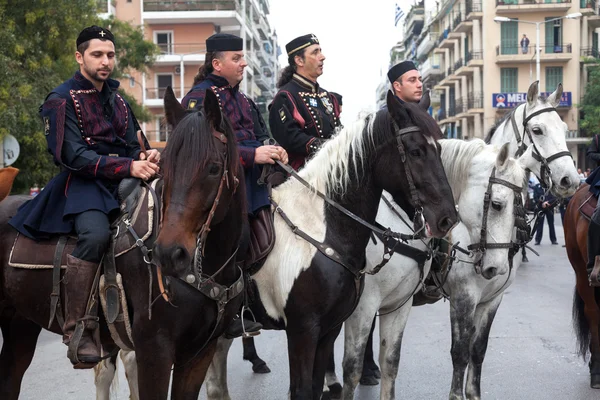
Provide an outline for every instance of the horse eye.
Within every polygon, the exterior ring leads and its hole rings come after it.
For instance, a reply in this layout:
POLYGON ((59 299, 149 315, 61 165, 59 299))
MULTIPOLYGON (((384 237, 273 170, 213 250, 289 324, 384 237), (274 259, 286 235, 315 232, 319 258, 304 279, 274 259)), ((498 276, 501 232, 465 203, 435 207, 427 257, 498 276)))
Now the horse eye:
POLYGON ((533 133, 536 135, 542 135, 543 133, 541 129, 537 127, 535 128, 533 128, 533 133))
POLYGON ((419 149, 415 149, 410 151, 410 155, 414 157, 420 157, 421 155, 421 151, 419 149))
POLYGON ((503 207, 502 203, 494 201, 493 203, 492 201, 492 208, 497 211, 501 211, 503 207))
POLYGON ((220 169, 220 167, 216 164, 211 164, 209 168, 209 174, 211 175, 215 175, 219 173, 220 169))

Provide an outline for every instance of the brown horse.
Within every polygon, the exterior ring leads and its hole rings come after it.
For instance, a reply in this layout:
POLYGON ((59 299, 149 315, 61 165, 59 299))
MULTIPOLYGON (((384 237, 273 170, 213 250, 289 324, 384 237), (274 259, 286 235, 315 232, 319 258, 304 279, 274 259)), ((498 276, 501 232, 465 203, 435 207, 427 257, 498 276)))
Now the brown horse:
POLYGON ((18 169, 12 167, 0 168, 0 201, 7 197, 10 192, 15 178, 19 171, 18 169))
POLYGON ((586 267, 587 261, 587 236, 589 221, 579 212, 580 208, 590 195, 588 185, 584 184, 578 190, 570 201, 566 210, 564 221, 565 240, 568 257, 576 275, 576 284, 573 302, 573 325, 576 333, 579 353, 585 358, 589 350, 591 356, 589 361, 590 377, 590 384, 592 388, 600 389, 600 289, 589 286, 586 267))
MULTIPOLYGON (((217 337, 221 335, 240 307, 243 297, 233 295, 240 290, 240 273, 231 257, 238 245, 245 208, 245 187, 234 185, 239 168, 235 136, 230 127, 222 118, 217 98, 208 91, 203 110, 179 118, 163 157, 165 218, 159 238, 164 241, 170 236, 181 237, 188 225, 176 226, 170 223, 172 216, 180 211, 194 209, 196 213, 192 225, 201 220, 211 232, 204 237, 206 246, 201 257, 202 272, 196 277, 207 286, 193 286, 164 272, 170 304, 160 298, 161 292, 157 270, 144 262, 141 251, 135 249, 117 258, 117 271, 121 274, 126 293, 133 340, 137 357, 138 381, 141 399, 167 399, 172 372, 172 399, 197 399, 207 367, 212 359, 217 337), (222 289, 226 296, 219 297, 205 294, 204 288, 222 289)), ((4 341, 0 358, 0 400, 18 399, 23 376, 32 359, 40 330, 49 324, 52 269, 16 269, 8 265, 9 254, 17 233, 7 222, 27 197, 10 196, 0 204, 0 326, 4 341)), ((116 348, 102 316, 100 316, 100 336, 104 351, 110 353, 116 348)), ((166 115, 172 115, 169 99, 176 99, 170 90, 165 99, 166 115)), ((62 335, 61 328, 55 320, 48 330, 62 335)), ((31 252, 37 252, 42 243, 33 245, 31 252)))

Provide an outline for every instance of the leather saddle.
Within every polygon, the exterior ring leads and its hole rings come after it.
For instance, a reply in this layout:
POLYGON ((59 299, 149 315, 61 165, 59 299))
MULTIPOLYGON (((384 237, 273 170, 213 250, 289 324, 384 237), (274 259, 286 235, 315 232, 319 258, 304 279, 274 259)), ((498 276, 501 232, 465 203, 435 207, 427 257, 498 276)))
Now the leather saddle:
MULTIPOLYGON (((153 213, 154 201, 147 188, 141 186, 141 180, 134 178, 126 178, 119 184, 118 195, 120 206, 120 214, 116 221, 118 232, 115 245, 115 256, 117 257, 126 253, 135 248, 135 241, 128 232, 124 224, 124 219, 130 220, 135 230, 140 236, 144 240, 152 234, 155 223, 153 213)), ((60 240, 58 236, 47 240, 35 241, 25 236, 18 234, 11 251, 9 259, 9 265, 16 268, 39 269, 53 269, 56 253, 56 247, 60 240)), ((61 268, 66 268, 66 259, 68 254, 72 254, 78 238, 73 234, 67 237, 61 257, 61 268)))
POLYGON ((579 211, 586 219, 591 220, 593 214, 595 210, 597 205, 598 199, 597 197, 590 193, 587 198, 580 207, 579 211))
POLYGON ((252 275, 259 271, 266 259, 266 258, 273 248, 276 240, 274 225, 274 215, 271 207, 265 207, 258 212, 256 216, 249 218, 250 234, 250 241, 244 262, 245 270, 252 275))

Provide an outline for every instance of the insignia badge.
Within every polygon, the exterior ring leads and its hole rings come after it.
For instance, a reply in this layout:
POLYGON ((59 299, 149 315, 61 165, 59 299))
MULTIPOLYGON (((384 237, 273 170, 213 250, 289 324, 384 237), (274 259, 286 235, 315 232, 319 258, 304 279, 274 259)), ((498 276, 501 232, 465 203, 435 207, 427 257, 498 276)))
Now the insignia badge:
POLYGON ((317 101, 315 98, 310 98, 309 101, 310 106, 315 107, 317 107, 318 106, 317 101))
POLYGON ((280 108, 279 113, 281 121, 284 122, 286 121, 286 115, 284 109, 285 108, 280 108))
POLYGON ((330 97, 325 96, 320 98, 327 111, 327 113, 331 114, 333 111, 333 106, 329 98, 330 97))
POLYGON ((188 109, 194 109, 197 103, 197 100, 193 100, 195 99, 191 100, 190 100, 188 105, 188 109))
POLYGON ((49 135, 50 131, 50 117, 47 116, 43 118, 44 124, 44 133, 47 137, 49 135))

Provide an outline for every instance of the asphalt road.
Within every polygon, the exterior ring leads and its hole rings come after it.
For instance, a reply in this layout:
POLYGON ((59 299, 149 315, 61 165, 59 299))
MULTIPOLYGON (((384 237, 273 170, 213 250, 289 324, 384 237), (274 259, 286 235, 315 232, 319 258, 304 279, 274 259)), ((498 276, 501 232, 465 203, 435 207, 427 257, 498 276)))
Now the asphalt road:
MULTIPOLYGON (((574 282, 574 274, 569 264, 563 246, 551 246, 546 232, 541 245, 535 247, 542 254, 539 258, 530 253, 530 263, 521 265, 516 282, 507 290, 493 325, 482 377, 482 397, 486 399, 515 400, 519 399, 536 400, 558 399, 579 400, 600 399, 600 390, 590 390, 587 364, 575 352, 575 340, 571 326, 571 311, 574 282)), ((413 309, 405 331, 400 370, 396 383, 397 399, 448 399, 452 369, 450 353, 450 331, 448 303, 438 302, 437 304, 413 309)), ((21 399, 66 400, 95 399, 92 371, 73 371, 66 357, 66 348, 59 337, 45 332, 41 336, 33 362, 24 378, 21 399)), ((283 332, 265 332, 255 340, 259 353, 274 372, 264 375, 253 374, 249 363, 242 361, 240 340, 235 342, 230 353, 228 377, 232 399, 288 399, 288 365, 285 337, 283 332)), ((379 386, 358 388, 356 399, 379 399, 379 386)), ((121 368, 118 386, 114 390, 114 399, 128 399, 128 388, 121 368)), ((336 347, 337 372, 340 379, 343 341, 339 338, 336 347)), ((557 213, 557 234, 560 245, 564 243, 560 219, 557 213)), ((205 399, 204 392, 200 398, 205 399)))

